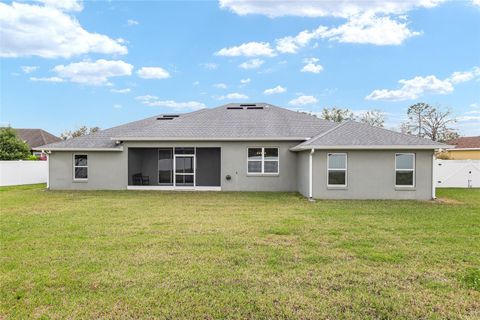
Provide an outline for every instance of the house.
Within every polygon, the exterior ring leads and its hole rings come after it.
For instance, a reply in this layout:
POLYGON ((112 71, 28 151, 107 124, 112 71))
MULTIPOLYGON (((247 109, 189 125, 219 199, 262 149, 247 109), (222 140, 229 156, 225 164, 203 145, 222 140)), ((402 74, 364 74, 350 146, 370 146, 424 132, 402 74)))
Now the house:
POLYGON ((435 195, 432 173, 435 149, 447 147, 441 143, 351 121, 340 123, 329 122, 305 113, 293 111, 264 103, 249 104, 230 104, 183 114, 164 114, 104 130, 93 134, 51 144, 38 148, 49 152, 49 189, 186 190, 251 191, 280 191, 299 192, 306 197, 322 199, 432 199, 435 195))
POLYGON ((448 142, 449 144, 454 146, 454 148, 445 151, 449 160, 480 160, 480 136, 475 136, 471 137, 461 137, 448 142))
POLYGON ((48 144, 56 142, 62 141, 62 139, 44 130, 40 129, 14 129, 18 137, 26 143, 27 143, 29 147, 32 154, 41 158, 45 158, 45 154, 40 151, 35 151, 34 148, 48 144))

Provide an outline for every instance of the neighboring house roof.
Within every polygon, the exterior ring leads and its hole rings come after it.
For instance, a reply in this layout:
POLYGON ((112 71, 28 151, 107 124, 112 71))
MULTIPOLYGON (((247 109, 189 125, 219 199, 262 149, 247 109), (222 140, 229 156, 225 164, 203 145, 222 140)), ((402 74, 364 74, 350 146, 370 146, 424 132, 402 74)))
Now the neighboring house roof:
POLYGON ((62 139, 44 130, 40 129, 14 129, 16 133, 19 138, 27 143, 31 149, 47 144, 62 141, 62 139))
POLYGON ((333 128, 310 139, 291 149, 295 151, 314 149, 371 149, 376 148, 383 149, 387 148, 392 149, 396 148, 401 149, 409 148, 416 149, 427 149, 444 148, 449 146, 431 140, 417 137, 412 135, 404 134, 358 122, 352 121, 346 121, 337 125, 333 128))
POLYGON ((480 149, 480 136, 475 136, 471 137, 462 137, 449 141, 449 144, 454 145, 456 150, 457 149, 480 149))
POLYGON ((166 114, 148 118, 83 136, 43 146, 41 149, 52 150, 103 150, 122 151, 122 146, 117 142, 128 141, 199 141, 204 140, 217 141, 221 140, 228 141, 268 140, 275 141, 307 141, 291 150, 298 150, 309 149, 317 145, 324 145, 334 146, 341 145, 374 146, 378 145, 387 146, 396 141, 396 145, 417 146, 434 149, 440 145, 432 141, 398 133, 353 122, 339 124, 321 119, 306 113, 289 110, 264 103, 248 104, 236 104, 232 103, 211 109, 204 109, 197 111, 178 115, 166 114), (317 140, 320 144, 308 144, 317 140), (385 137, 379 140, 378 135, 385 137), (349 135, 343 137, 344 132, 349 135))

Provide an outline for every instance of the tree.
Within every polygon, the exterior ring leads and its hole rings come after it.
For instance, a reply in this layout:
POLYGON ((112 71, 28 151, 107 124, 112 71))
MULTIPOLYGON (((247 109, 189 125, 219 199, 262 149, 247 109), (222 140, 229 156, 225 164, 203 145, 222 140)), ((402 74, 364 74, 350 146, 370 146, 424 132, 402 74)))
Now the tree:
POLYGON ((420 137, 428 138, 434 141, 447 141, 455 138, 459 136, 455 130, 449 126, 457 121, 452 116, 451 110, 442 110, 425 103, 416 103, 408 108, 407 114, 408 116, 408 122, 402 124, 401 128, 401 132, 411 134, 413 133, 420 137))
POLYGON ((425 115, 430 112, 433 107, 426 103, 421 102, 413 105, 408 108, 407 113, 408 119, 408 123, 410 127, 410 132, 416 132, 416 136, 422 137, 424 136, 423 125, 425 115))
POLYGON ((385 115, 382 111, 374 109, 375 110, 369 110, 362 114, 362 115, 359 120, 363 123, 378 127, 384 127, 385 119, 385 115))
POLYGON ((68 130, 63 132, 60 136, 63 140, 65 140, 82 136, 94 133, 99 131, 101 129, 98 127, 90 127, 90 128, 84 125, 75 130, 71 131, 68 130))
POLYGON ((337 122, 341 122, 349 120, 354 120, 355 118, 353 112, 348 109, 345 109, 334 107, 330 109, 326 108, 325 107, 322 111, 321 119, 322 118, 326 120, 337 122))
POLYGON ((447 110, 443 111, 436 108, 431 108, 428 113, 424 116, 423 123, 424 136, 429 138, 434 141, 439 141, 443 142, 445 141, 452 140, 459 137, 459 134, 452 128, 448 126, 456 122, 455 118, 451 118, 451 110, 447 110))
POLYGON ((10 128, 0 128, 0 160, 20 160, 28 158, 30 154, 29 146, 25 142, 18 138, 14 129, 10 128))

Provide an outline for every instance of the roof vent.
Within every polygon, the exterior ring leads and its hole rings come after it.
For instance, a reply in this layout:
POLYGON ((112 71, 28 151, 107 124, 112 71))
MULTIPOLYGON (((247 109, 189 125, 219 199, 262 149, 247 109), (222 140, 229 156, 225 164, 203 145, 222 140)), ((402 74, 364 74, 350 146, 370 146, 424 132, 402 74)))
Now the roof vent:
POLYGON ((157 117, 157 120, 172 120, 175 118, 171 117, 157 117))
POLYGON ((240 104, 240 107, 256 107, 256 104, 240 104))
POLYGON ((226 108, 229 110, 242 110, 244 109, 243 106, 237 107, 239 106, 231 106, 226 108))
POLYGON ((175 115, 171 114, 173 115, 163 115, 163 117, 168 118, 178 118, 179 116, 180 115, 175 115))
POLYGON ((251 106, 247 107, 247 110, 262 110, 264 109, 263 106, 251 106))

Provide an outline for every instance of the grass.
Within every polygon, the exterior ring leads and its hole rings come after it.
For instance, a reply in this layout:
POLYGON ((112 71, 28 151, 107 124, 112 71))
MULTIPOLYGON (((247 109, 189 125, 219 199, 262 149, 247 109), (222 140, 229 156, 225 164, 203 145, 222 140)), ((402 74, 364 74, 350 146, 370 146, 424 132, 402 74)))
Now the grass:
POLYGON ((39 318, 43 319, 92 318, 245 319, 299 318, 304 319, 402 319, 423 318, 480 319, 480 190, 443 189, 436 192, 444 201, 428 202, 402 201, 319 201, 311 203, 294 193, 210 193, 126 192, 47 192, 42 185, 0 188, 1 221, 0 226, 0 318, 39 318))

